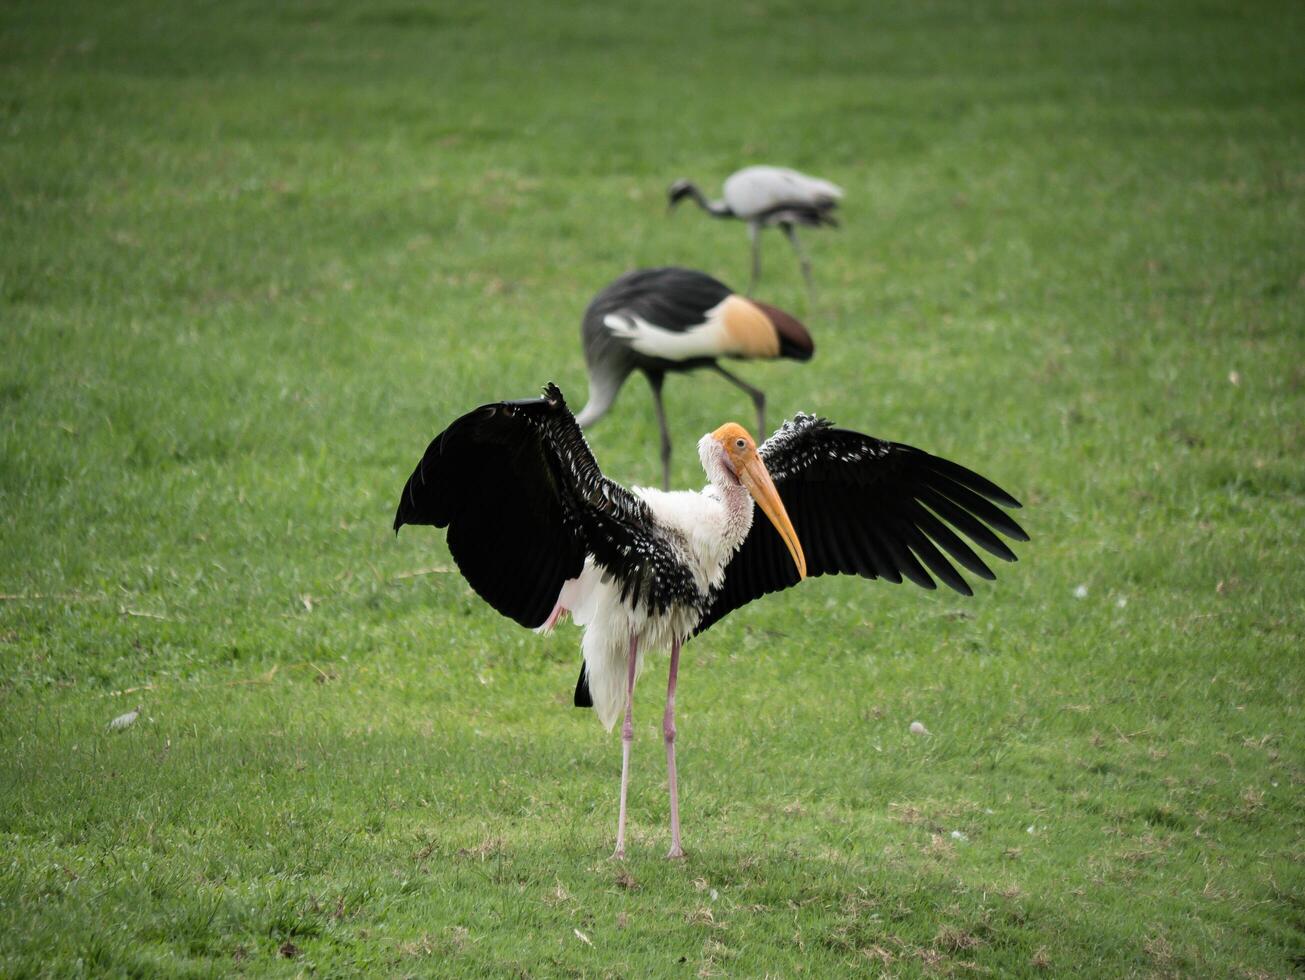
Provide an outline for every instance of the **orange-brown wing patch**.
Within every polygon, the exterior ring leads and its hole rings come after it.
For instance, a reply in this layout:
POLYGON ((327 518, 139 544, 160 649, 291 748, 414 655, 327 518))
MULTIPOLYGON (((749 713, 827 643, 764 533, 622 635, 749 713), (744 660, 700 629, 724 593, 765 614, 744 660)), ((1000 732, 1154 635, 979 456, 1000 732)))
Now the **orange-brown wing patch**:
POLYGON ((780 351, 780 341, 775 327, 763 311, 754 303, 738 295, 730 295, 722 305, 722 318, 729 345, 727 353, 733 356, 747 358, 776 358, 780 351))

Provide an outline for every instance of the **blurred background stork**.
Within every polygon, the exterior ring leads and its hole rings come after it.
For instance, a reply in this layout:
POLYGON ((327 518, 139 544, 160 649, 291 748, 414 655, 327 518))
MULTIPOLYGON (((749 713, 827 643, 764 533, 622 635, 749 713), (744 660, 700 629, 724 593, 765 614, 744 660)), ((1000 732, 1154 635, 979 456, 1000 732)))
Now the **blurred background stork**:
POLYGON ((838 226, 833 214, 844 193, 840 187, 828 181, 787 168, 759 165, 738 170, 724 181, 722 199, 709 201, 694 183, 685 179, 676 180, 669 189, 669 206, 673 208, 686 197, 693 199, 703 210, 716 217, 741 219, 747 223, 752 246, 752 270, 748 293, 753 292, 760 281, 760 232, 767 227, 780 227, 798 256, 809 293, 815 294, 810 261, 797 236, 796 227, 838 226))
POLYGON ((808 330, 792 315, 771 305, 735 294, 728 286, 702 272, 676 266, 635 270, 616 279, 594 296, 582 320, 582 339, 590 385, 589 400, 576 419, 586 429, 608 412, 627 377, 635 370, 643 371, 651 387, 661 438, 662 486, 669 489, 671 443, 661 395, 666 373, 710 368, 747 393, 755 404, 758 432, 765 432, 765 394, 720 365, 717 358, 760 359, 789 358, 806 361, 815 350, 808 330))

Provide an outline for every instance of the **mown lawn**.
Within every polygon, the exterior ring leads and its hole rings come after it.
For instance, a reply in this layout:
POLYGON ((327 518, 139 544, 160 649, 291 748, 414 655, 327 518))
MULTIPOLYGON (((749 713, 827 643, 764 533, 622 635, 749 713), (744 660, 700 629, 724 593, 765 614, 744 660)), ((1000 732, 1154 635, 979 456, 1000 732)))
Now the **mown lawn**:
MULTIPOLYGON (((625 4, 30 1, 0 6, 0 975, 284 974, 1292 976, 1305 967, 1305 8, 1293 3, 865 3, 625 4), (855 580, 820 580, 745 609, 687 647, 678 700, 686 862, 668 864, 659 660, 637 698, 630 860, 612 864, 620 743, 569 703, 579 655, 574 629, 541 639, 498 617, 465 587, 436 532, 389 529, 397 493, 430 436, 467 408, 555 381, 584 403, 578 319, 591 293, 628 267, 677 262, 746 284, 744 228, 663 206, 666 183, 685 175, 713 189, 732 168, 758 160, 807 168, 847 188, 842 230, 807 236, 821 292, 813 309, 782 239, 768 239, 761 297, 802 314, 818 342, 813 362, 740 367, 770 394, 773 418, 803 409, 972 464, 1023 498, 1032 543, 973 599, 855 580), (140 721, 117 734, 106 723, 139 704, 140 721)), ((638 379, 590 439, 607 472, 627 483, 657 479, 654 414, 638 379)), ((669 381, 677 483, 701 481, 692 442, 750 406, 719 378, 669 381)))

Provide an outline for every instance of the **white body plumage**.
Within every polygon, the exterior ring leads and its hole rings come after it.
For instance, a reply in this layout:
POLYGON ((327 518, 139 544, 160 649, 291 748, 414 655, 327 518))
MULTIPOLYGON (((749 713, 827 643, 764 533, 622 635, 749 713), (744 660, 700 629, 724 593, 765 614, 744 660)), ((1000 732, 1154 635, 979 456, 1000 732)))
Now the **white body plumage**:
POLYGON ((825 207, 833 204, 843 197, 844 191, 836 184, 789 168, 761 165, 744 168, 730 175, 723 184, 723 201, 735 215, 746 220, 751 220, 782 206, 798 206, 825 207))
MULTIPOLYGON (((636 677, 648 650, 666 650, 674 640, 686 641, 702 618, 703 605, 673 603, 665 612, 651 613, 637 602, 622 599, 620 583, 605 573, 589 557, 580 576, 563 584, 554 613, 538 631, 549 632, 566 613, 584 630, 582 649, 593 706, 602 724, 610 731, 624 709, 631 635, 636 639, 636 677)), ((751 529, 754 515, 753 498, 728 468, 719 443, 709 435, 699 440, 699 456, 710 481, 702 491, 664 491, 640 486, 631 490, 647 504, 657 522, 677 545, 677 556, 690 571, 704 600, 723 580, 726 566, 751 529)))

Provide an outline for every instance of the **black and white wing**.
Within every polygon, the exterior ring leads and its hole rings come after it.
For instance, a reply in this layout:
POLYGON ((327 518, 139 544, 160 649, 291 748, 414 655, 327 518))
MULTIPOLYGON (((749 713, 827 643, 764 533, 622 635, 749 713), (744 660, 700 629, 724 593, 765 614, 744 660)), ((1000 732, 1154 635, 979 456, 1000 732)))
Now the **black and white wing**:
POLYGON ((633 365, 640 356, 670 362, 683 362, 703 355, 691 334, 701 331, 708 321, 710 313, 733 294, 728 286, 703 273, 675 266, 636 270, 619 277, 598 293, 587 308, 582 324, 582 338, 590 370, 629 359, 633 365))
MULTIPOLYGON (((951 561, 989 581, 996 576, 957 530, 985 551, 1008 562, 1018 559, 996 532, 1023 542, 1029 535, 1000 507, 1019 508, 1021 503, 994 483, 964 467, 918 449, 835 427, 826 420, 802 414, 787 422, 758 449, 774 481, 803 548, 810 578, 825 574, 854 574, 901 583, 905 578, 927 589, 937 588, 933 575, 962 595, 973 591, 951 561)), ((696 631, 701 632, 728 613, 768 593, 797 585, 798 576, 784 543, 768 520, 755 520, 746 540, 727 566, 723 585, 715 592, 696 631)))
POLYGON ((664 368, 708 361, 717 357, 810 359, 814 348, 809 332, 794 316, 769 304, 737 295, 729 287, 705 273, 677 266, 638 270, 618 278, 597 294, 585 313, 582 329, 586 357, 592 371, 608 362, 644 357, 664 368))
POLYGON ((694 270, 672 266, 636 270, 619 277, 597 294, 591 302, 589 309, 591 314, 601 318, 614 314, 634 315, 667 332, 678 333, 704 323, 708 312, 732 294, 732 289, 710 275, 694 270))
POLYGON ((644 502, 602 475, 558 387, 548 384, 543 398, 487 404, 461 417, 433 439, 402 491, 394 522, 396 532, 405 524, 428 524, 447 529, 447 544, 456 564, 473 589, 500 613, 527 627, 538 627, 546 621, 566 580, 578 576, 588 554, 621 583, 624 596, 658 611, 694 584, 644 502))

